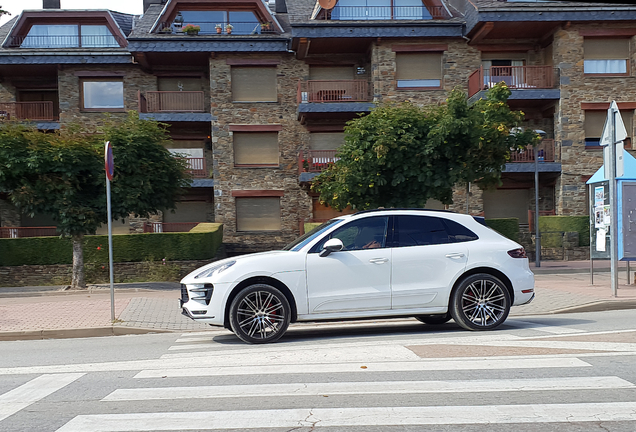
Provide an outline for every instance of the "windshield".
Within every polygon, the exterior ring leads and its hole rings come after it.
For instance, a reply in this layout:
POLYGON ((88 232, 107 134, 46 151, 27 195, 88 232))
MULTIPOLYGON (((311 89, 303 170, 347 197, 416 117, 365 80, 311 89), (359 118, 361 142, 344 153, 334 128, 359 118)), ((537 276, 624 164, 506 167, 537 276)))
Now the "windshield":
POLYGON ((320 235, 332 225, 343 220, 341 219, 331 219, 310 231, 301 236, 293 242, 284 247, 283 250, 294 251, 298 251, 310 242, 320 235))

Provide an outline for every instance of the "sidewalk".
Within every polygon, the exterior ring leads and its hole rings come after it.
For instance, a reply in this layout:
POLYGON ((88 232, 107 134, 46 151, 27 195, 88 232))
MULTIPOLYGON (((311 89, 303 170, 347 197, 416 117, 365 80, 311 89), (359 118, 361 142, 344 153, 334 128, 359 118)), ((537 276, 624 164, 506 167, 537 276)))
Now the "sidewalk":
MULTIPOLYGON (((63 287, 30 287, 0 288, 0 340, 18 340, 81 337, 168 332, 207 331, 216 329, 194 321, 182 315, 179 307, 180 287, 178 283, 157 283, 116 284, 115 297, 115 322, 111 323, 111 306, 109 284, 91 286, 87 291, 62 291, 63 287)), ((512 308, 510 316, 515 317, 529 315, 608 310, 636 308, 636 285, 628 285, 624 262, 619 271, 619 288, 617 297, 611 297, 609 261, 594 261, 594 285, 590 285, 589 261, 544 261, 538 269, 531 265, 535 272, 536 298, 532 303, 512 308)))

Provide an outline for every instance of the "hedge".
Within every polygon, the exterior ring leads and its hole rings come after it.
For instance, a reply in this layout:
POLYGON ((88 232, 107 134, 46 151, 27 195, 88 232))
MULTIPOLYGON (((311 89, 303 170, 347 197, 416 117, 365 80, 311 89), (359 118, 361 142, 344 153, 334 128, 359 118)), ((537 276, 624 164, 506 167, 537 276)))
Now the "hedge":
POLYGON ((539 225, 543 247, 562 247, 562 232, 578 232, 579 236, 579 246, 590 246, 589 232, 590 224, 588 215, 582 216, 539 216, 539 225))
POLYGON ((514 241, 518 241, 519 237, 519 218, 494 218, 492 219, 486 219, 485 221, 487 226, 498 232, 504 236, 514 241))
POLYGON ((321 225, 323 223, 315 223, 307 222, 305 223, 304 224, 304 232, 307 233, 314 229, 315 228, 321 225))
MULTIPOLYGON (((134 262, 160 260, 201 260, 213 258, 222 244, 222 224, 200 224, 189 233, 158 233, 119 235, 113 235, 113 256, 114 262, 134 262)), ((70 238, 48 237, 36 237, 34 238, 0 239, 0 266, 39 265, 68 264, 72 263, 72 244, 70 238)), ((84 241, 84 263, 103 263, 108 262, 108 236, 85 236, 84 241)))

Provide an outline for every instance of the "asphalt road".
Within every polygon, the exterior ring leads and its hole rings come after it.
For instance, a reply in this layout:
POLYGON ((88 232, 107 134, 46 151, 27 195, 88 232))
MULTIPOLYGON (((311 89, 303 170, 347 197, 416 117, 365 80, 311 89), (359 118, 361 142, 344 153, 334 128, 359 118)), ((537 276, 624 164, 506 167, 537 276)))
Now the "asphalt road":
POLYGON ((636 310, 511 318, 498 331, 473 333, 460 330, 453 322, 440 326, 427 326, 414 320, 373 323, 326 324, 293 326, 278 344, 247 346, 226 330, 179 334, 158 334, 80 339, 0 342, 0 431, 45 431, 74 432, 219 430, 274 431, 496 431, 635 431, 636 421, 636 310))

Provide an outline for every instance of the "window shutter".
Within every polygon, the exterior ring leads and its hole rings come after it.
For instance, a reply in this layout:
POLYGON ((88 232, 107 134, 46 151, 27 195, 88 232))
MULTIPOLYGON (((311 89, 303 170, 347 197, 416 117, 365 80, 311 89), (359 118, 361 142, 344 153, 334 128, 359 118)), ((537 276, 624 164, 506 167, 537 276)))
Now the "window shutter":
POLYGON ((261 101, 272 102, 277 102, 276 67, 232 67, 231 74, 231 84, 233 101, 242 101, 257 102, 261 101))
POLYGON ((442 76, 441 65, 442 53, 397 53, 396 58, 397 80, 413 80, 432 79, 441 80, 442 76))
POLYGON ((602 60, 620 60, 629 58, 629 39, 624 39, 608 38, 610 39, 584 38, 584 58, 587 60, 593 60, 597 59, 602 60))
POLYGON ((281 222, 280 197, 259 197, 257 198, 236 198, 236 209, 237 231, 277 231, 281 229, 281 222))
POLYGON ((335 150, 339 148, 344 142, 344 132, 336 132, 332 133, 310 133, 310 148, 313 150, 335 150))
POLYGON ((237 132, 233 132, 234 154, 234 161, 235 165, 279 165, 279 157, 278 133, 274 132, 263 133, 237 132))
POLYGON ((607 115, 607 110, 601 111, 585 111, 585 138, 601 138, 602 132, 607 115))

